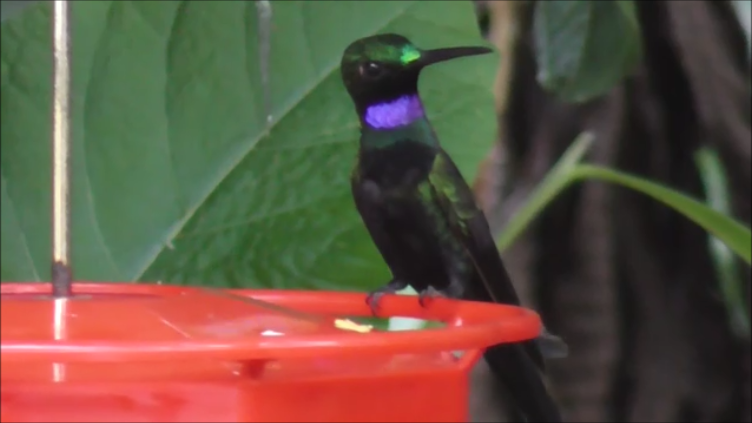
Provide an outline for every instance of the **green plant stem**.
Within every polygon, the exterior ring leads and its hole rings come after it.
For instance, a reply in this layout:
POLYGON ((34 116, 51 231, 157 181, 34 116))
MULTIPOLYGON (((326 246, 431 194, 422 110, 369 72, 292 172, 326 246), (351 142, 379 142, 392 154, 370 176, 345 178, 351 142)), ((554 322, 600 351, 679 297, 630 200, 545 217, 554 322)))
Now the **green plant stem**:
POLYGON ((502 251, 511 245, 550 202, 570 184, 574 181, 571 175, 590 147, 594 138, 591 133, 584 133, 579 135, 541 182, 531 195, 529 199, 510 220, 497 240, 497 247, 502 251))

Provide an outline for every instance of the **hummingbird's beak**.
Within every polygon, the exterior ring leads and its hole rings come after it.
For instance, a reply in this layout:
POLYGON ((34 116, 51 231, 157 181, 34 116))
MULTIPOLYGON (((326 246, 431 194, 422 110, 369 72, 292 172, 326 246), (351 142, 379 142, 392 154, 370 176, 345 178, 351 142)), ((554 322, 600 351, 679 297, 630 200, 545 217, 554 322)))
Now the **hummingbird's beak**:
POLYGON ((423 51, 419 60, 418 61, 420 66, 422 67, 441 62, 453 59, 467 56, 480 55, 490 53, 494 50, 486 47, 453 47, 451 48, 446 48, 427 50, 423 51))

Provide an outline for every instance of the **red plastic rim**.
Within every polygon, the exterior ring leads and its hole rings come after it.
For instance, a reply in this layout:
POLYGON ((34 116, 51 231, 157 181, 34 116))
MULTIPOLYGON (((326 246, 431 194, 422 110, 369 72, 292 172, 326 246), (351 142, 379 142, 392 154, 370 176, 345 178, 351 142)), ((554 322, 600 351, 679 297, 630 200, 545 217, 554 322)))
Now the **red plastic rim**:
MULTIPOLYGON (((541 329, 540 319, 535 312, 521 307, 438 298, 422 309, 415 297, 393 295, 384 297, 380 304, 380 317, 400 316, 443 321, 448 325, 443 328, 416 331, 359 333, 343 331, 332 334, 297 335, 230 340, 224 343, 217 340, 142 341, 105 342, 91 341, 40 341, 28 342, 2 338, 0 359, 5 362, 53 362, 60 359, 66 362, 140 361, 210 359, 238 361, 242 360, 275 359, 372 354, 384 355, 459 350, 482 349, 495 344, 524 341, 536 337, 541 329)), ((370 311, 365 302, 365 294, 317 291, 259 290, 232 290, 231 293, 311 313, 342 316, 371 316, 370 311)), ((181 295, 197 289, 189 287, 147 284, 100 283, 75 283, 74 290, 77 294, 129 296, 142 295, 163 297, 181 295)), ((45 295, 51 290, 48 283, 2 283, 2 307, 19 300, 17 295, 45 295)))

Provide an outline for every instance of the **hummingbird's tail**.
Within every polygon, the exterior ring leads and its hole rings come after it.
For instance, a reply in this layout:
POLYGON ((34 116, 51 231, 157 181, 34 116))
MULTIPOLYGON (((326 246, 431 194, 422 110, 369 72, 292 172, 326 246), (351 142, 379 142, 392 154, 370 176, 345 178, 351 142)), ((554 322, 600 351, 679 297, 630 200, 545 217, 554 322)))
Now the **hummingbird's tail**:
MULTIPOLYGON (((545 369, 544 358, 564 357, 569 353, 565 342, 558 337, 549 333, 544 327, 538 338, 520 343, 495 345, 487 349, 484 356, 492 371, 509 390, 517 407, 529 422, 562 422, 557 405, 549 394, 543 382, 541 371, 545 369)), ((479 213, 476 218, 468 222, 467 226, 474 235, 466 244, 478 272, 469 280, 464 299, 510 304, 519 306, 520 302, 510 278, 493 241, 486 219, 479 213)))
POLYGON ((502 344, 488 348, 484 356, 493 373, 497 375, 510 392, 515 405, 528 422, 562 422, 561 416, 558 407, 547 391, 540 374, 537 366, 521 344, 502 344))
MULTIPOLYGON (((465 223, 471 236, 466 237, 465 245, 476 267, 475 275, 468 282, 464 298, 477 301, 492 302, 519 306, 521 303, 512 282, 491 235, 487 220, 481 211, 465 223)), ((568 348, 566 343, 559 337, 552 334, 544 327, 538 338, 523 342, 524 347, 530 355, 537 366, 541 369, 545 368, 544 359, 561 358, 568 356, 568 348)))

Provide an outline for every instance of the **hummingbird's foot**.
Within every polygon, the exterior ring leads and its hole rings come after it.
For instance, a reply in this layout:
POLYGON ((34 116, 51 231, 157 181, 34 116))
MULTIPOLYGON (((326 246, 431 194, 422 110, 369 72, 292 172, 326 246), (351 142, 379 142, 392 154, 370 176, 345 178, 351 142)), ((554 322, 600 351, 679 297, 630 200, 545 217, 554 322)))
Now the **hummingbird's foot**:
POLYGON ((421 291, 418 296, 418 300, 420 305, 424 308, 427 306, 426 302, 435 298, 440 297, 447 297, 442 292, 431 286, 421 291))
POLYGON ((406 288, 409 284, 398 279, 394 279, 386 285, 369 293, 366 298, 366 303, 371 310, 373 316, 376 317, 380 301, 385 294, 395 294, 396 292, 406 288))
POLYGON ((378 311, 380 301, 386 293, 380 290, 378 290, 368 294, 366 298, 366 303, 369 307, 373 316, 377 318, 377 309, 378 311))

